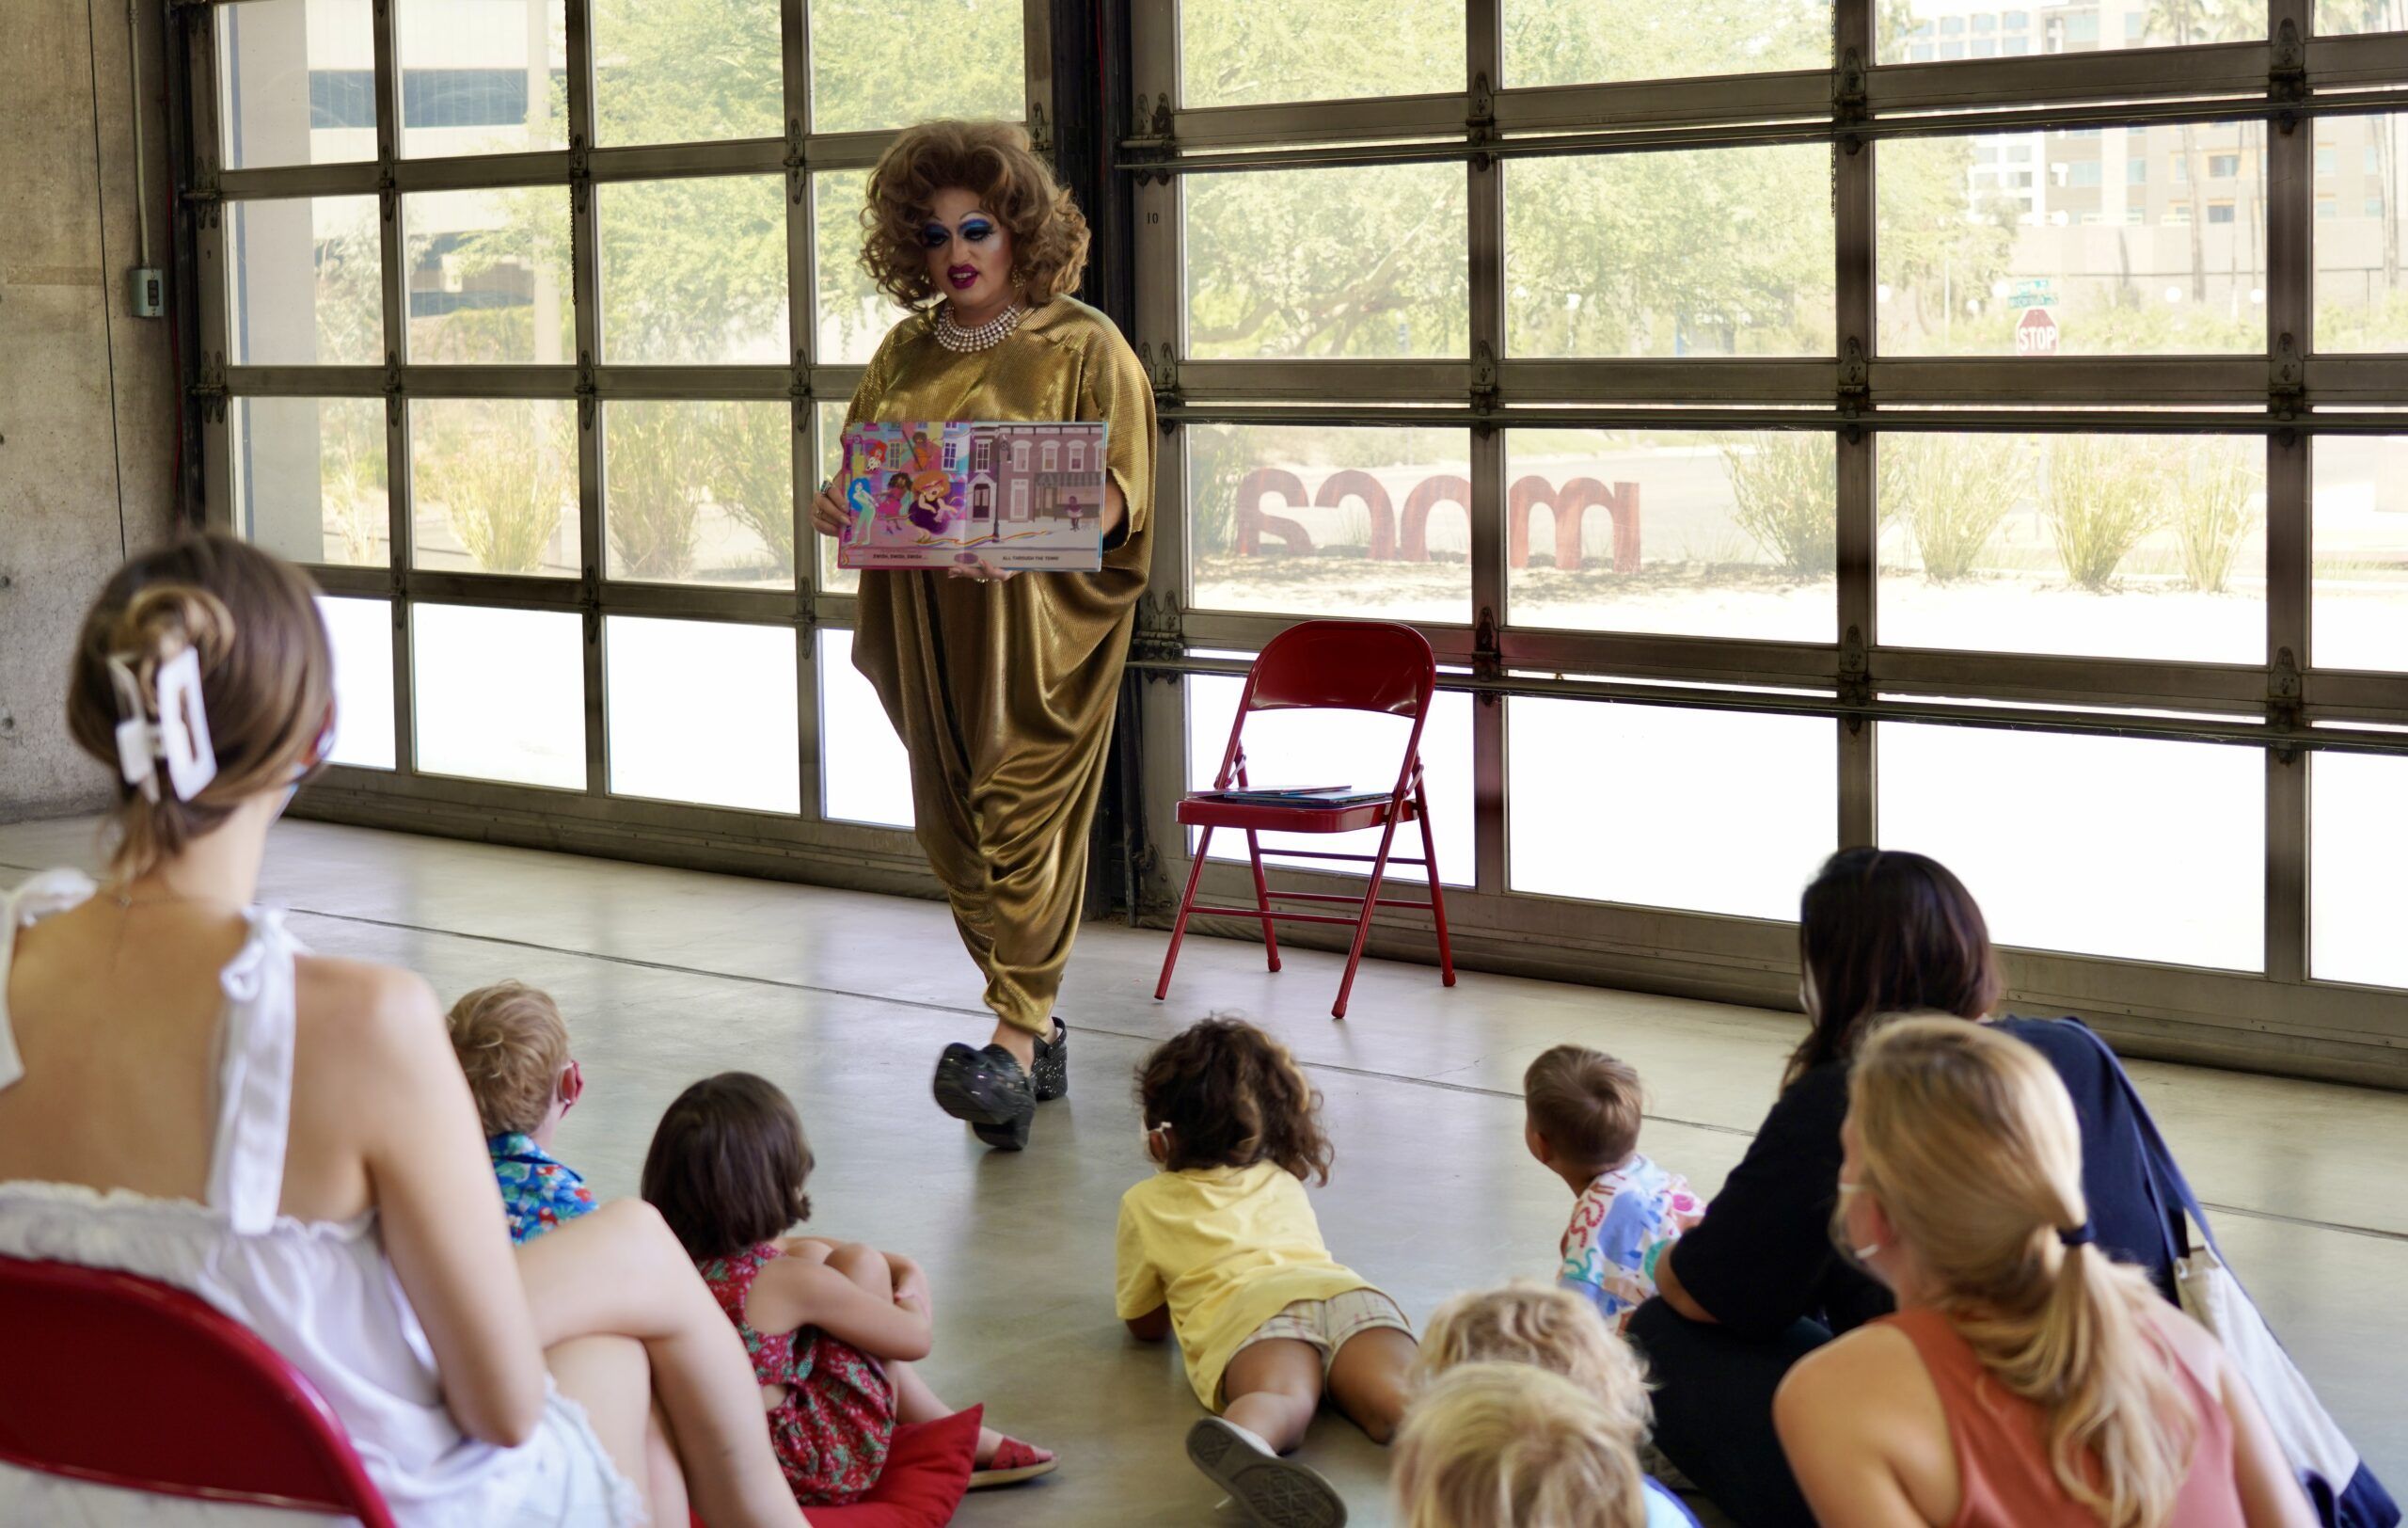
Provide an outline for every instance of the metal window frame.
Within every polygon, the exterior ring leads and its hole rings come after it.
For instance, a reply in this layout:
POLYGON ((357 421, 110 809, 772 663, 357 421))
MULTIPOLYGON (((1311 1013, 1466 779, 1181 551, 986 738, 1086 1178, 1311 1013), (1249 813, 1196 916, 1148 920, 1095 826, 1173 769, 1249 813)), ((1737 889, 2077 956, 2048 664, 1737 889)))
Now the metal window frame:
MULTIPOLYGON (((596 146, 592 0, 565 0, 567 145, 561 151, 410 159, 401 157, 397 0, 372 0, 375 157, 361 162, 235 169, 221 167, 216 12, 242 0, 169 0, 178 12, 194 161, 184 197, 195 238, 194 291, 201 344, 187 385, 199 415, 204 523, 236 532, 233 408, 247 397, 377 398, 386 402, 390 564, 381 567, 308 565, 326 595, 385 600, 392 617, 395 769, 333 767, 298 800, 295 815, 713 869, 730 869, 929 897, 940 893, 909 830, 826 818, 820 760, 818 630, 852 626, 854 597, 821 585, 806 507, 818 475, 818 406, 849 399, 863 368, 817 356, 812 176, 872 166, 895 133, 811 131, 807 0, 779 0, 785 134, 776 137, 658 145, 596 146), (602 362, 594 184, 696 176, 773 174, 786 182, 789 307, 790 365, 643 366, 602 362), (627 581, 608 577, 600 405, 640 399, 781 401, 792 409, 798 555, 791 591, 627 581), (796 643, 800 811, 786 815, 611 794, 604 661, 606 621, 623 614, 787 628, 796 643), (412 192, 559 185, 570 193, 575 365, 436 366, 405 357, 407 297, 400 198, 412 192), (579 575, 562 578, 462 573, 413 566, 409 401, 444 398, 541 398, 578 403, 579 575), (573 791, 437 774, 418 767, 410 612, 424 603, 577 613, 582 624, 584 785, 573 791), (333 195, 379 197, 385 360, 382 366, 230 366, 228 202, 333 195)), ((1024 117, 1040 137, 1053 113, 1052 9, 1046 0, 1022 0, 1024 117)))
MULTIPOLYGON (((1877 842, 1877 742, 1882 720, 2163 738, 2259 749, 2266 760, 2264 972, 2227 972, 2020 948, 2009 954, 2016 1007, 2082 1014, 2134 1053, 2408 1088, 2408 992, 2317 979, 2308 972, 2308 753, 2331 748, 2408 753, 2408 732, 2339 732, 2323 723, 2408 725, 2408 675, 2320 670, 2310 658, 2310 470, 2318 436, 2407 432, 2408 356, 2321 355, 2312 343, 2312 117, 2399 110, 2408 80, 2408 34, 2314 38, 2308 0, 2268 0, 2264 40, 1927 64, 1877 64, 1874 0, 1833 0, 1833 67, 1721 78, 1515 88, 1501 69, 1502 0, 1466 0, 1462 92, 1270 105, 1191 108, 1180 100, 1177 0, 1132 0, 1134 111, 1120 167, 1137 180, 1135 342, 1154 377, 1165 430, 1154 586, 1134 664, 1151 680, 1244 667, 1203 653, 1254 650, 1294 617, 1189 608, 1184 429, 1196 423, 1428 424, 1471 431, 1470 624, 1417 623, 1456 672, 1441 682, 1474 692, 1474 883, 1448 899, 1458 962, 1503 970, 1771 1006, 1795 1006, 1794 924, 1513 892, 1506 864, 1508 697, 1538 694, 1830 717, 1837 757, 1836 841, 1877 842), (2267 123, 2267 344, 2257 354, 2029 360, 1880 355, 1875 323, 1874 190, 1882 139, 2038 128, 2235 120, 2267 123), (1895 647, 1878 635, 1874 456, 1880 431, 2039 429, 2258 436, 2268 448, 2267 646, 2262 663, 2184 663, 1895 647), (1836 437, 1839 523, 1836 641, 1791 643, 1557 630, 1515 625, 1506 596, 1502 532, 1505 433, 1519 425, 1819 429, 1836 437), (1674 151, 1774 143, 1825 143, 1831 151, 1836 265, 1832 355, 1804 358, 1560 359, 1513 357, 1503 329, 1501 164, 1521 157, 1674 151), (1467 167, 1469 353, 1411 361, 1189 359, 1183 353, 1181 185, 1194 174, 1433 161, 1467 167)), ((1152 857, 1138 914, 1159 921, 1190 863, 1173 808, 1187 786, 1185 684, 1140 686, 1152 857)), ((1426 933, 1375 926, 1371 948, 1392 958, 1434 960, 1426 933)), ((1249 897, 1243 865, 1211 866, 1207 895, 1249 897)), ((1291 889, 1332 890, 1327 874, 1285 870, 1275 878, 1291 889)), ((1254 938, 1236 919, 1214 931, 1254 938)))

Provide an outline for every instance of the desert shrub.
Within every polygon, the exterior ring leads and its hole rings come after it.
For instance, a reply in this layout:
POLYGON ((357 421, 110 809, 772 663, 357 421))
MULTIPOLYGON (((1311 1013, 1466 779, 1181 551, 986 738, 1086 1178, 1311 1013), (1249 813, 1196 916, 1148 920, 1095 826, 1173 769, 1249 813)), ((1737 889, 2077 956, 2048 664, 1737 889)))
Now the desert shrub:
POLYGON ((1798 577, 1828 574, 1836 567, 1836 477, 1833 438, 1817 433, 1774 431, 1725 436, 1719 442, 1736 502, 1734 517, 1750 537, 1784 570, 1798 577))
POLYGON ((700 445, 704 475, 711 499, 737 521, 754 531, 768 549, 776 571, 790 577, 795 567, 794 453, 798 448, 790 406, 752 403, 722 403, 703 410, 700 445))
POLYGON ((567 411, 515 399, 484 406, 480 426, 447 430, 425 456, 420 485, 427 497, 442 503, 452 530, 481 570, 501 574, 535 571, 559 525, 562 503, 574 498, 577 470, 567 411))
POLYGON ((1926 578, 1935 582, 1952 582, 1969 575, 1996 528, 2010 511, 2024 481, 2024 444, 2017 438, 2000 435, 1909 435, 1884 437, 1879 461, 1879 494, 1885 519, 1897 516, 1905 520, 1926 578))
POLYGON ((2042 512, 2068 580, 2077 587, 2099 592, 2111 586, 2118 567, 2139 543, 2164 521, 2167 473, 2157 458, 2166 445, 2152 438, 2128 439, 2079 435, 2055 438, 2046 447, 2052 454, 2042 498, 2042 512))
POLYGON ((2240 549, 2259 522, 2259 512, 2253 501, 2262 487, 2262 475, 2254 441, 2220 439, 2205 442, 2188 452, 2182 470, 2171 484, 2173 526, 2187 581, 2196 589, 2216 594, 2225 590, 2240 549))

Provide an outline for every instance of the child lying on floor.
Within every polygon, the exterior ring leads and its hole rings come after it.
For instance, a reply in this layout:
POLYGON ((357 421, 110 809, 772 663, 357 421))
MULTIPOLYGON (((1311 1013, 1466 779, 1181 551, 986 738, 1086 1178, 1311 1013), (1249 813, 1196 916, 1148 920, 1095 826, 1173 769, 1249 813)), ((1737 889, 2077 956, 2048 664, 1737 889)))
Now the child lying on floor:
POLYGON ((1402 1414, 1416 1343, 1396 1302, 1330 1257, 1303 1186, 1307 1173, 1325 1179, 1333 1150, 1319 1125, 1319 1097, 1286 1049, 1256 1027, 1232 1018, 1200 1021, 1155 1051, 1139 1072, 1148 1154, 1162 1170, 1123 1195, 1117 1236, 1117 1312, 1136 1337, 1152 1342, 1175 1331, 1195 1393, 1216 1415, 1196 1422, 1186 1440, 1190 1458, 1267 1528, 1343 1523, 1343 1502, 1319 1472, 1280 1456, 1299 1445, 1324 1393, 1375 1441, 1387 1442, 1402 1414))
MULTIPOLYGON (((642 1170, 642 1192, 685 1246, 752 1358, 775 1449, 798 1501, 806 1506, 848 1504, 877 1484, 897 1423, 929 1422, 955 1413, 910 1366, 931 1348, 932 1312, 927 1277, 912 1260, 859 1244, 784 1234, 811 1215, 805 1186, 816 1163, 793 1104, 774 1084, 749 1073, 725 1073, 690 1086, 670 1106, 655 1132, 642 1170)), ((984 1427, 970 1488, 1009 1484, 1052 1472, 1055 1456, 984 1427)))
POLYGON ((451 1009, 447 1020, 451 1040, 474 1098, 502 1195, 513 1242, 520 1243, 592 1210, 595 1202, 579 1175, 549 1154, 555 1130, 583 1091, 581 1073, 570 1051, 564 1020, 547 994, 513 979, 468 992, 451 1009))
POLYGON ((1643 1100, 1638 1074, 1629 1065, 1596 1050, 1567 1044, 1554 1047, 1536 1058, 1525 1073, 1526 1146, 1534 1158, 1560 1176, 1576 1197, 1574 1212, 1559 1245, 1558 1284, 1586 1299, 1620 1331, 1634 1310, 1656 1293, 1654 1271, 1665 1249, 1703 1218, 1704 1204, 1680 1174, 1668 1171, 1638 1151, 1643 1100))

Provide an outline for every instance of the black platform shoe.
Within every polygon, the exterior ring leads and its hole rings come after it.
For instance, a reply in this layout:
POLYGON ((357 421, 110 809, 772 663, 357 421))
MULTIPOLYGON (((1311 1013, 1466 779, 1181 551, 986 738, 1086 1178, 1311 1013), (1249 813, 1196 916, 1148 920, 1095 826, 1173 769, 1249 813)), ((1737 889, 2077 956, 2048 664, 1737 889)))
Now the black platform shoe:
POLYGON ((1056 1018, 1053 1022, 1052 1038, 1037 1042, 1031 1075, 1035 1100, 1041 1104, 1067 1096, 1069 1089, 1068 1065, 1068 1030, 1062 1021, 1056 1018))
POLYGON ((975 1049, 959 1043, 948 1045, 942 1053, 931 1086, 936 1102, 946 1114, 969 1123, 981 1140, 998 1149, 1020 1150, 1026 1145, 1036 1108, 1036 1095, 1028 1074, 1003 1045, 991 1044, 975 1049))

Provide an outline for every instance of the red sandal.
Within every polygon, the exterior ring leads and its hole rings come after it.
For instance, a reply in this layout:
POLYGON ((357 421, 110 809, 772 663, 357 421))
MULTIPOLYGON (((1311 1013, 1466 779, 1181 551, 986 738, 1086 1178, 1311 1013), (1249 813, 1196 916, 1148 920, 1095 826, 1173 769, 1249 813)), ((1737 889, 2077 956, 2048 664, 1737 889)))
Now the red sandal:
POLYGON ((968 1488, 974 1490, 1015 1484, 1051 1472, 1057 1467, 1058 1459, 1053 1453, 1036 1448, 1016 1439, 1005 1437, 999 1442, 987 1464, 975 1470, 969 1478, 968 1488))

